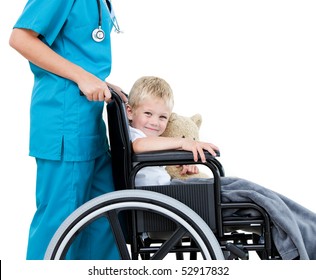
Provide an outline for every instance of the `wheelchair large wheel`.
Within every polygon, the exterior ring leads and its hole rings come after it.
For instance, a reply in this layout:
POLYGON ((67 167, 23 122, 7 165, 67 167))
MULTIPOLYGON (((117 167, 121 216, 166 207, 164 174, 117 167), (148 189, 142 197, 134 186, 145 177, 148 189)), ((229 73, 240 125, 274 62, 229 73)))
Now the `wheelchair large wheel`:
POLYGON ((212 231, 199 215, 187 206, 177 200, 162 194, 150 191, 140 190, 123 190, 106 194, 89 201, 80 207, 69 216, 62 224, 56 232, 51 241, 47 249, 45 256, 45 260, 57 260, 64 259, 70 246, 74 241, 77 234, 92 222, 99 218, 107 218, 111 226, 122 259, 132 259, 129 247, 126 243, 126 239, 120 221, 120 213, 126 211, 133 211, 137 210, 154 212, 171 220, 177 225, 177 229, 174 234, 170 237, 152 257, 151 259, 163 259, 168 254, 170 249, 182 239, 184 235, 189 235, 194 241, 199 251, 204 259, 224 259, 223 253, 217 240, 212 231))

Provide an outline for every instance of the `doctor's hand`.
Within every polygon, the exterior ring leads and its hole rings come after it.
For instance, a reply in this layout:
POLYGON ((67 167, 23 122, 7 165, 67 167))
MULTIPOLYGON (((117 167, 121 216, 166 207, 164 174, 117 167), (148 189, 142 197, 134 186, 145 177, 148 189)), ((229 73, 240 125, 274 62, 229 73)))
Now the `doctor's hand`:
POLYGON ((124 103, 127 103, 128 99, 126 92, 125 94, 124 92, 121 88, 108 82, 105 83, 109 86, 108 87, 112 88, 119 96, 120 96, 124 103))
POLYGON ((106 83, 92 74, 88 73, 84 78, 80 79, 80 81, 78 84, 81 94, 85 96, 89 101, 102 101, 109 102, 111 98, 111 93, 106 83))

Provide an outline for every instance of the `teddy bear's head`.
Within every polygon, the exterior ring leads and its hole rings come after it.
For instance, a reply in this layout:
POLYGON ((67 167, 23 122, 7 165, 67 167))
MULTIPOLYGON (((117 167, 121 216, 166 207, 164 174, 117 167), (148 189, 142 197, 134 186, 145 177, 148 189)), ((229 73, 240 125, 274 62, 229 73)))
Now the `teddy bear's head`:
POLYGON ((186 117, 179 115, 175 113, 172 113, 169 119, 168 124, 165 131, 164 132, 161 136, 170 137, 177 137, 188 138, 194 140, 199 140, 199 130, 202 122, 202 118, 200 114, 195 114, 194 116, 190 117, 186 117))
MULTIPOLYGON (((173 112, 170 117, 165 132, 160 136, 169 137, 177 137, 186 138, 194 140, 199 140, 199 131, 202 121, 202 117, 200 114, 196 114, 191 117, 187 117, 179 115, 173 112)), ((178 179, 185 180, 189 178, 195 177, 202 178, 208 178, 209 176, 203 173, 196 174, 192 175, 181 175, 180 172, 181 171, 180 167, 174 166, 167 166, 166 169, 172 179, 178 179)))

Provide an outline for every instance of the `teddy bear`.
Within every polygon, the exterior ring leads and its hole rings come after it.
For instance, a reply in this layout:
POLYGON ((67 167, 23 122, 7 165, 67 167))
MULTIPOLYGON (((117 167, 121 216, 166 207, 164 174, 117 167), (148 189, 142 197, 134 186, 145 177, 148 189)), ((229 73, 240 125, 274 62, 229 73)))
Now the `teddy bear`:
MULTIPOLYGON (((178 137, 187 138, 195 140, 199 140, 199 131, 202 121, 202 117, 200 114, 196 114, 191 117, 182 116, 176 113, 172 113, 170 117, 165 132, 160 136, 169 137, 178 137)), ((210 178, 207 174, 200 172, 197 174, 188 175, 188 174, 180 175, 181 167, 177 166, 166 166, 166 169, 172 179, 176 179, 185 180, 189 178, 210 178)))

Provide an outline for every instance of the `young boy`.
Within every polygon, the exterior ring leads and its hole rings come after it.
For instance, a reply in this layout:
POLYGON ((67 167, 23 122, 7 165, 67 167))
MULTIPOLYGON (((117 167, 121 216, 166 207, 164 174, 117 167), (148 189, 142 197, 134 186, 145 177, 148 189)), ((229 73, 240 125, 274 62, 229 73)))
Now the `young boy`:
MULTIPOLYGON (((241 178, 221 177, 221 193, 223 202, 253 202, 264 208, 268 213, 273 223, 272 233, 274 242, 280 254, 283 259, 316 259, 316 245, 315 241, 316 231, 316 214, 284 196, 254 183, 241 178)), ((175 149, 191 151, 196 162, 199 155, 203 163, 205 160, 203 150, 206 150, 215 156, 215 151, 219 149, 214 145, 210 143, 180 138, 158 137, 165 131, 174 103, 172 89, 166 81, 157 77, 142 77, 135 82, 130 92, 127 107, 127 115, 130 122, 130 129, 133 149, 135 153, 160 150, 175 149)), ((140 186, 170 184, 170 177, 163 167, 147 167, 139 171, 136 177, 135 185, 140 186)), ((190 165, 183 168, 184 172, 194 173, 198 172, 197 168, 190 165)), ((192 179, 191 182, 201 182, 213 179, 192 179)), ((223 210, 223 215, 230 215, 233 213, 223 210)), ((173 180, 172 183, 181 184, 186 182, 177 181, 173 180)))
MULTIPOLYGON (((137 153, 149 151, 174 149, 191 151, 195 162, 200 155, 202 162, 205 162, 205 156, 203 150, 206 150, 215 156, 215 150, 219 150, 214 144, 182 138, 159 137, 165 130, 174 105, 174 99, 172 90, 169 84, 161 78, 149 76, 145 76, 136 81, 131 90, 127 107, 127 113, 130 124, 130 129, 134 152, 137 153)), ((170 184, 170 177, 163 167, 147 167, 139 172, 136 178, 136 185, 151 185, 170 184)), ((184 165, 182 171, 189 174, 198 173, 198 166, 190 165, 184 165)))

